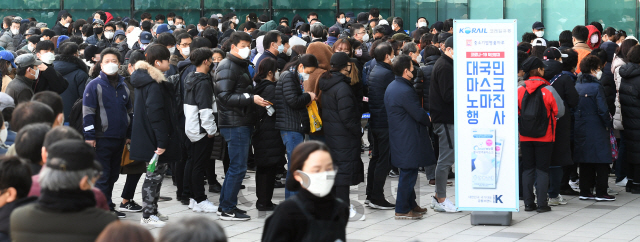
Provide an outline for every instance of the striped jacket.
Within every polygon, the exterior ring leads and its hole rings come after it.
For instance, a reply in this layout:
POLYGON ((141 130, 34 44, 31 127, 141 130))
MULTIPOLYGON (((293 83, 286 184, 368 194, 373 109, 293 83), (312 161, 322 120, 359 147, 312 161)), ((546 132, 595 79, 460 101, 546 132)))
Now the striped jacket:
POLYGON ((118 83, 115 88, 109 83, 106 74, 100 71, 100 76, 94 79, 87 84, 83 96, 83 118, 84 136, 86 140, 94 140, 97 138, 115 138, 120 139, 129 138, 131 133, 131 121, 133 113, 132 103, 130 99, 130 91, 124 81, 124 77, 118 75, 118 83))

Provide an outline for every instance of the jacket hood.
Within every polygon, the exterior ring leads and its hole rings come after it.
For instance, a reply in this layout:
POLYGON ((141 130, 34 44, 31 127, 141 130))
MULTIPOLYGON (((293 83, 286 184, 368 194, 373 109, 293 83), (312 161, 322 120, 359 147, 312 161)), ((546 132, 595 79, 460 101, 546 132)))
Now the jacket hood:
POLYGON ((352 79, 339 72, 331 72, 331 78, 327 79, 320 79, 319 84, 319 86, 320 90, 325 91, 329 89, 337 84, 341 82, 346 82, 344 83, 350 84, 351 80, 352 79))
POLYGON ((581 73, 578 76, 578 80, 577 78, 576 83, 600 83, 600 79, 599 81, 597 78, 590 74, 581 73))
POLYGON ((627 79, 633 78, 637 76, 640 76, 640 65, 632 63, 628 63, 621 66, 619 72, 621 77, 627 79))
POLYGON ((277 26, 276 22, 273 20, 271 20, 265 23, 261 26, 260 26, 259 30, 267 32, 271 30, 275 30, 277 26))
POLYGON ((309 45, 306 53, 314 56, 318 59, 319 68, 325 70, 329 70, 330 68, 330 60, 333 53, 332 49, 327 45, 321 42, 316 42, 309 44, 309 45))
POLYGON ((89 73, 89 69, 88 67, 80 58, 73 56, 57 55, 55 59, 56 63, 54 65, 59 73, 64 76, 78 69, 88 74, 89 73))
POLYGON ((599 47, 601 43, 601 34, 599 30, 594 26, 593 25, 589 25, 587 26, 586 26, 589 31, 589 37, 586 42, 590 49, 595 49, 599 47), (597 41, 596 43, 592 43, 591 41, 591 37, 595 34, 597 37, 597 41))
POLYGON ((276 85, 276 82, 272 82, 268 80, 264 79, 257 83, 254 89, 255 94, 256 93, 260 93, 270 85, 276 85))
POLYGON ((528 93, 532 93, 540 86, 544 84, 549 86, 549 82, 541 77, 533 76, 529 78, 529 79, 525 81, 525 87, 528 93))
POLYGON ((613 60, 611 66, 611 72, 614 73, 615 73, 615 69, 622 66, 623 65, 627 63, 621 58, 616 56, 613 60))
POLYGON ((140 61, 135 64, 134 69, 136 70, 132 74, 130 79, 132 84, 135 88, 139 88, 149 84, 153 82, 161 83, 166 80, 164 75, 162 72, 145 61, 140 61))
POLYGON ((209 79, 211 79, 209 75, 204 73, 194 72, 186 77, 184 85, 185 91, 193 91, 194 88, 199 82, 204 81, 212 81, 209 79))
POLYGON ((181 71, 186 67, 191 64, 190 58, 188 58, 186 59, 178 62, 177 66, 179 70, 180 71, 181 71))
POLYGON ((425 57, 423 63, 424 61, 425 65, 434 65, 437 60, 440 56, 441 55, 433 55, 431 56, 425 57))
POLYGON ((543 79, 550 80, 555 76, 563 72, 562 71, 563 66, 561 62, 554 60, 547 60, 542 62, 544 62, 545 69, 544 71, 544 75, 543 79))

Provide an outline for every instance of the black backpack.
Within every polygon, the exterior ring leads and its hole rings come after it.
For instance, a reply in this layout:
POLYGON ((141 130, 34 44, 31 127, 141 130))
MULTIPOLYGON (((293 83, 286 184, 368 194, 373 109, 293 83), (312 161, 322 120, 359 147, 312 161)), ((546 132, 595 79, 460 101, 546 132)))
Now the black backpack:
POLYGON ((546 85, 542 84, 534 92, 530 94, 525 90, 521 103, 520 112, 518 119, 519 131, 520 135, 535 138, 543 137, 546 135, 549 123, 549 117, 543 98, 542 90, 546 85))

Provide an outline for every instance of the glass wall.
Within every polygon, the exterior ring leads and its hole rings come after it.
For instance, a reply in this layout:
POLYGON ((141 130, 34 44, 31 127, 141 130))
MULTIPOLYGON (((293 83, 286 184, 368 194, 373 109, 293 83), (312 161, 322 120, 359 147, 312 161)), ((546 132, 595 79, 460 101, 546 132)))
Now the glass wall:
POLYGON ((200 17, 200 0, 136 0, 134 5, 135 9, 134 14, 134 18, 139 21, 142 13, 147 12, 151 14, 154 21, 157 14, 167 15, 170 11, 171 12, 183 17, 186 23, 196 23, 200 17))
POLYGON ((503 19, 503 0, 489 0, 477 1, 470 0, 470 17, 473 19, 503 19))
MULTIPOLYGON (((306 22, 307 13, 314 12, 318 14, 320 22, 326 26, 332 26, 336 21, 335 17, 337 4, 336 1, 325 1, 313 0, 309 1, 291 0, 272 0, 274 12, 274 19, 278 19, 285 16, 291 20, 292 20, 295 14, 299 14, 306 22)), ((268 5, 268 1, 264 2, 268 5)))
POLYGON ((603 28, 612 27, 626 31, 627 34, 636 36, 636 20, 636 2, 633 0, 608 0, 604 1, 600 0, 588 0, 587 13, 589 23, 593 21, 600 22, 603 26, 603 28))
POLYGON ((23 18, 34 17, 38 21, 47 23, 50 29, 54 26, 58 13, 60 10, 60 0, 0 0, 0 16, 6 16, 11 15, 22 16, 23 18))
POLYGON ((564 30, 571 30, 578 25, 584 25, 585 17, 585 1, 565 0, 555 0, 553 1, 544 1, 544 11, 543 22, 545 26, 545 33, 544 37, 548 40, 558 40, 560 33, 564 30), (566 11, 566 6, 571 6, 571 11, 566 11))
MULTIPOLYGON (((442 21, 448 19, 469 19, 469 5, 468 0, 438 0, 438 4, 437 15, 439 20, 442 21)), ((482 0, 483 3, 486 0, 482 0)), ((474 0, 477 1, 479 0, 474 0)))
POLYGON ((542 20, 541 15, 541 0, 506 0, 506 6, 504 7, 505 15, 505 19, 517 19, 518 37, 518 41, 521 41, 521 37, 524 33, 528 32, 532 32, 532 26, 534 22, 542 20))
POLYGON ((404 21, 403 28, 411 32, 417 28, 416 24, 419 17, 425 17, 429 23, 429 26, 437 21, 436 12, 437 14, 436 0, 395 0, 395 16, 401 17, 404 21))
POLYGON ((130 0, 111 0, 107 1, 97 0, 64 0, 64 8, 72 15, 74 20, 77 19, 82 19, 89 20, 93 19, 94 13, 99 10, 111 13, 113 17, 121 17, 130 16, 130 0))

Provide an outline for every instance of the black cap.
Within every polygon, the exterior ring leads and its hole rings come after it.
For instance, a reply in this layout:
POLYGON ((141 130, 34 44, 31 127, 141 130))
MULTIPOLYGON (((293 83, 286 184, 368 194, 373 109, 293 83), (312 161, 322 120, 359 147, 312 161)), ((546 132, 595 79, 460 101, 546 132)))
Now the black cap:
POLYGON ((554 60, 558 58, 566 58, 569 56, 566 54, 561 53, 559 49, 555 47, 551 47, 547 49, 546 49, 543 55, 543 58, 546 60, 554 60))
POLYGON ((37 35, 33 35, 31 36, 27 39, 29 43, 30 42, 36 44, 39 42, 41 37, 37 35))
POLYGON ((330 60, 331 67, 334 68, 341 69, 348 65, 349 62, 355 62, 358 60, 356 59, 350 58, 346 53, 342 52, 335 52, 332 56, 330 60))
POLYGON ((453 48, 454 44, 454 38, 455 37, 451 36, 445 40, 445 48, 453 48))
POLYGON ((95 159, 95 152, 93 148, 82 140, 62 140, 54 143, 50 147, 47 151, 48 151, 46 166, 52 169, 68 171, 76 171, 89 169, 93 169, 97 171, 102 171, 102 167, 95 159))
POLYGON ((369 15, 367 12, 360 12, 357 16, 357 22, 361 24, 366 25, 368 23, 368 19, 369 15))
POLYGON ((441 43, 445 42, 448 38, 452 36, 452 34, 447 32, 441 32, 438 36, 438 43, 441 43))
POLYGON ((538 30, 543 29, 545 28, 543 24, 544 23, 542 23, 538 21, 536 22, 532 25, 532 29, 538 30))
POLYGON ((441 32, 443 28, 443 25, 444 23, 440 21, 438 21, 434 23, 431 27, 431 28, 435 28, 438 32, 441 32))
POLYGON ((523 61, 522 66, 522 70, 526 73, 532 70, 540 68, 544 68, 544 64, 539 58, 535 57, 530 57, 523 61))
POLYGON ((249 13, 248 18, 249 16, 249 20, 253 22, 257 22, 258 18, 256 13, 249 13))
POLYGON ((47 36, 51 38, 55 36, 55 32, 53 30, 49 29, 46 29, 42 31, 42 36, 47 36))
POLYGON ((140 26, 140 27, 142 30, 151 29, 152 25, 150 21, 143 21, 140 26))

